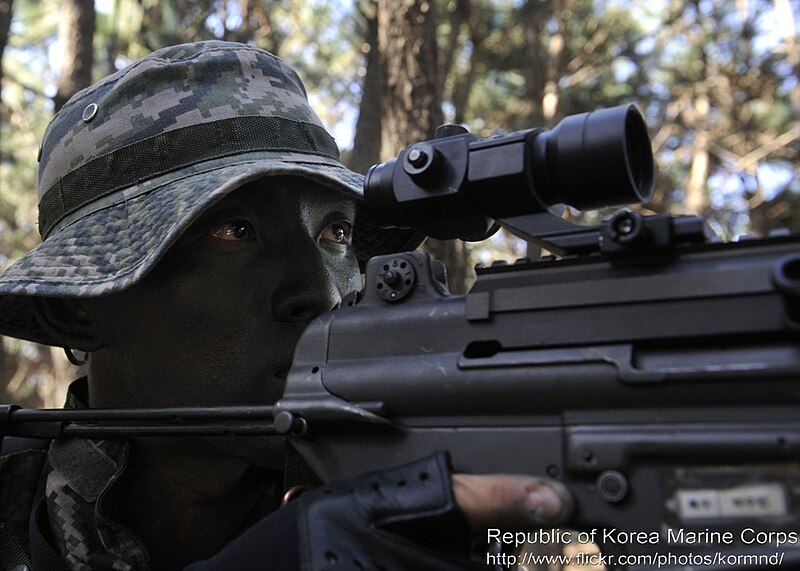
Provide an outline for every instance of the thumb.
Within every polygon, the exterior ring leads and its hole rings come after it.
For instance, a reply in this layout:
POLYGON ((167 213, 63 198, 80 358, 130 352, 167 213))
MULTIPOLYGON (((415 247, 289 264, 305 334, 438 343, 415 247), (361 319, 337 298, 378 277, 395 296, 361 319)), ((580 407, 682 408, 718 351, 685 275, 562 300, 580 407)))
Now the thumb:
POLYGON ((574 511, 574 500, 565 486, 558 481, 542 478, 511 475, 477 475, 455 474, 452 477, 455 499, 464 513, 471 528, 476 531, 491 527, 511 527, 526 528, 558 525, 566 523, 571 517, 574 511))

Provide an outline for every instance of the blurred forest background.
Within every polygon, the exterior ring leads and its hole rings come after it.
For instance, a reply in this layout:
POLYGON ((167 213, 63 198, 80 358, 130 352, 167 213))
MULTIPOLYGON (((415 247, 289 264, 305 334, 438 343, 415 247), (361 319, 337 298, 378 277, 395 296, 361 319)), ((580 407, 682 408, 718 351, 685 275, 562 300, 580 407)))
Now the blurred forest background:
MULTIPOLYGON (((0 0, 0 270, 38 242, 35 181, 37 148, 47 122, 71 94, 151 51, 169 44, 216 38, 248 42, 269 50, 296 66, 308 86, 313 105, 339 142, 346 163, 358 172, 395 155, 408 143, 432 137, 434 127, 443 122, 463 123, 482 137, 536 126, 551 127, 567 115, 634 101, 646 116, 658 167, 656 196, 642 211, 703 214, 719 237, 730 240, 744 234, 765 235, 777 227, 800 231, 800 120, 799 0, 551 0, 95 0, 0 0)), ((60 407, 67 383, 77 375, 60 350, 4 338, 0 347, 0 386, 6 387, 3 402, 60 407)), ((480 244, 429 243, 428 248, 447 261, 454 291, 465 291, 472 263, 500 258, 511 260, 526 255, 525 244, 502 233, 480 244)), ((591 220, 597 213, 571 216, 591 220)))

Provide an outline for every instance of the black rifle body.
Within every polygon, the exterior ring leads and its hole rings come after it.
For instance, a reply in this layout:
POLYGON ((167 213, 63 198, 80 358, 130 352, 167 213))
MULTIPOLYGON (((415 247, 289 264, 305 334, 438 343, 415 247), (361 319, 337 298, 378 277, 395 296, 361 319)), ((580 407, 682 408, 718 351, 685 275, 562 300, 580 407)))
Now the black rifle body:
POLYGON ((577 501, 575 528, 654 533, 659 537, 598 536, 605 550, 650 553, 669 546, 669 552, 785 552, 785 565, 798 556, 797 532, 800 528, 800 333, 798 329, 800 236, 738 243, 689 245, 616 257, 601 255, 483 269, 467 296, 450 296, 433 274, 428 256, 417 252, 374 258, 368 267, 364 292, 340 310, 315 320, 298 344, 284 397, 276 406, 307 433, 293 442, 324 480, 334 480, 409 461, 439 449, 449 450, 456 470, 474 473, 522 473, 555 478, 565 483, 577 501), (732 532, 735 541, 721 545, 679 544, 678 530, 732 532), (749 530, 796 538, 778 546, 750 541, 749 530))

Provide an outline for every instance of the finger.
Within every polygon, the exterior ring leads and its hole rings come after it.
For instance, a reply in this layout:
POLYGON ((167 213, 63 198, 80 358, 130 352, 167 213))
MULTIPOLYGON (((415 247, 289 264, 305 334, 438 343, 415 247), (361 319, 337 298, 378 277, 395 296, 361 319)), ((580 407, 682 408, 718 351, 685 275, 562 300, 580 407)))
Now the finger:
POLYGON ((469 524, 473 530, 482 530, 488 527, 536 527, 558 525, 568 521, 574 511, 574 502, 568 490, 559 482, 541 478, 507 475, 476 475, 454 474, 452 478, 456 500, 465 514, 469 524))

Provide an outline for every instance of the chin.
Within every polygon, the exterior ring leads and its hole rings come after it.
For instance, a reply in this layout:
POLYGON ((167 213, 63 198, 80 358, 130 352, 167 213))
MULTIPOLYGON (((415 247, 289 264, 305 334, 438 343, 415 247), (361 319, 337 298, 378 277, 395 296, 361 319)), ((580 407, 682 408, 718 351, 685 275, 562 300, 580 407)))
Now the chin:
POLYGON ((262 468, 274 470, 284 470, 285 466, 284 454, 285 438, 281 436, 273 436, 260 435, 256 436, 226 436, 202 437, 219 455, 222 462, 224 458, 233 459, 262 468))

